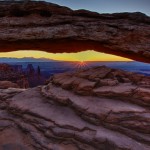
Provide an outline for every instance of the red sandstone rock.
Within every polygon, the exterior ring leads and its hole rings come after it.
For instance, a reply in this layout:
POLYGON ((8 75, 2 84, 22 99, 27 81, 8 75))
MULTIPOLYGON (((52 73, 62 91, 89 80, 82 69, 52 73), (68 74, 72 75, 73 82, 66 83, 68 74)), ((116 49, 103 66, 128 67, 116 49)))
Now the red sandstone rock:
POLYGON ((11 81, 0 81, 0 89, 14 88, 19 88, 18 84, 10 82, 11 81))
MULTIPOLYGON (((77 149, 87 150, 150 150, 150 78, 132 73, 105 67, 99 67, 74 73, 68 73, 56 75, 52 77, 48 85, 36 88, 26 90, 14 89, 0 89, 0 149, 49 150, 79 150, 77 149)), ((150 33, 150 18, 142 13, 100 14, 82 10, 74 11, 68 8, 42 2, 31 2, 27 3, 15 2, 0 2, 0 51, 9 51, 21 49, 37 49, 52 52, 75 52, 83 50, 92 49, 99 51, 118 55, 146 62, 150 62, 150 39, 148 38, 150 33)))
POLYGON ((0 64, 0 86, 1 84, 0 88, 7 88, 11 87, 18 88, 16 87, 25 88, 29 88, 29 83, 27 79, 24 74, 25 73, 23 73, 19 71, 14 70, 14 69, 11 65, 5 64, 0 64))
POLYGON ((51 3, 31 1, 27 3, 17 2, 0 2, 0 44, 0 51, 3 52, 21 49, 31 50, 41 50, 51 52, 76 52, 90 49, 98 51, 117 55, 129 58, 146 62, 150 62, 150 37, 149 39, 150 31, 150 25, 149 27, 150 20, 149 16, 146 15, 139 12, 131 13, 107 14, 100 14, 84 10, 80 10, 74 11, 68 8, 56 5, 51 3))
POLYGON ((115 69, 111 69, 103 66, 104 67, 98 67, 72 73, 64 73, 53 76, 50 80, 48 85, 26 90, 18 89, 6 89, 0 90, 0 148, 16 148, 36 150, 40 149, 45 150, 53 149, 64 150, 77 150, 81 149, 86 150, 149 150, 150 148, 150 103, 149 99, 150 89, 140 84, 140 81, 135 84, 133 77, 140 77, 150 84, 150 77, 148 77, 115 69), (117 84, 102 85, 100 81, 110 81, 107 83, 117 82, 117 84), (123 77, 129 79, 128 82, 124 82, 123 77), (19 138, 16 142, 11 136, 19 138), (93 73, 95 75, 93 79, 91 77, 93 73), (101 74, 103 69, 103 77, 101 74))

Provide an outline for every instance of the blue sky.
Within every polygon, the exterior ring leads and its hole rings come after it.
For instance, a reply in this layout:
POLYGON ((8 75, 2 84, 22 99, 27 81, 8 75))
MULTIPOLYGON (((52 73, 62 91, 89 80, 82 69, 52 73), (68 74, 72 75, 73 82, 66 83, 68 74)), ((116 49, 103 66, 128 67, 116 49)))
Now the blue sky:
POLYGON ((150 0, 44 0, 46 1, 54 3, 65 6, 69 7, 73 9, 85 9, 98 12, 101 13, 107 13, 124 12, 135 12, 139 11, 144 13, 150 16, 150 0))

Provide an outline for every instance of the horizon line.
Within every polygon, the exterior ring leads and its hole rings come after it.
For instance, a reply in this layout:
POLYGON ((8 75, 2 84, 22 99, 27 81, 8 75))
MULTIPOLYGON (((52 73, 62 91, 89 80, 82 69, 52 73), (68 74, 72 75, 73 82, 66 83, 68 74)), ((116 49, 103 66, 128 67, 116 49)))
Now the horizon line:
POLYGON ((6 59, 4 58, 9 59, 22 59, 26 58, 29 59, 27 58, 36 59, 42 59, 54 61, 58 61, 73 62, 131 62, 136 60, 105 60, 107 61, 103 60, 84 60, 86 61, 82 60, 72 60, 74 61, 70 60, 61 60, 49 58, 43 57, 35 58, 37 57, 19 57, 21 58, 13 57, 0 57, 0 59, 4 59, 2 58, 6 59))

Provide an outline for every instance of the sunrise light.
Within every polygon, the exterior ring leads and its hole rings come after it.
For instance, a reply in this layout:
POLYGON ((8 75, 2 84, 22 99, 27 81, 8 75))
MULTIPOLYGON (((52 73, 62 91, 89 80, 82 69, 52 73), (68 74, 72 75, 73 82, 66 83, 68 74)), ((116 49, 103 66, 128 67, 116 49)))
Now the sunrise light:
POLYGON ((41 51, 25 50, 21 50, 19 51, 10 52, 4 53, 0 53, 0 57, 4 57, 17 58, 29 57, 38 58, 43 58, 56 60, 63 61, 78 61, 82 62, 89 61, 132 61, 132 60, 125 58, 113 55, 102 53, 91 50, 83 51, 84 52, 72 53, 49 53, 41 51))

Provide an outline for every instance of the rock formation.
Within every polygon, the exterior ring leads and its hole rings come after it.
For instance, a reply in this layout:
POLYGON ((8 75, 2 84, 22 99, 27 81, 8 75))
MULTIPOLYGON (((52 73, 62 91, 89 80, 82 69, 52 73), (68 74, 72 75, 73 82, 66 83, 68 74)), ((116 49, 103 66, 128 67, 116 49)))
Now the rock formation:
POLYGON ((19 88, 19 85, 10 81, 0 81, 0 89, 4 89, 13 88, 19 88))
POLYGON ((28 64, 26 69, 26 73, 30 76, 34 76, 35 74, 35 70, 32 64, 28 64))
POLYGON ((22 65, 11 65, 14 71, 17 72, 22 73, 23 72, 23 68, 22 65))
POLYGON ((150 77, 146 77, 142 75, 109 68, 102 66, 71 73, 63 73, 55 75, 49 79, 49 84, 42 86, 26 90, 12 89, 6 89, 0 90, 0 139, 0 150, 8 149, 39 150, 86 150, 149 150, 150 148, 150 99, 150 77))
POLYGON ((28 79, 26 78, 24 73, 23 72, 22 67, 19 66, 21 65, 16 66, 18 65, 13 66, 12 64, 12 66, 7 64, 0 64, 0 89, 3 89, 11 87, 18 88, 16 87, 24 88, 28 88, 29 86, 28 79))
MULTIPOLYGON (((103 66, 101 67, 93 68, 71 73, 66 73, 55 75, 50 78, 47 85, 25 90, 16 88, 0 89, 0 150, 16 149, 20 150, 150 150, 150 77, 137 74, 109 68, 103 66)), ((9 51, 21 49, 40 50, 51 52, 75 52, 90 49, 102 52, 114 54, 146 62, 150 62, 150 18, 141 13, 100 14, 93 12, 82 10, 78 10, 74 11, 68 8, 45 2, 29 2, 25 3, 19 2, 12 2, 0 1, 0 51, 9 51)))
POLYGON ((59 6, 51 3, 30 1, 26 3, 21 2, 5 1, 0 1, 0 51, 3 52, 23 49, 36 50, 41 50, 51 52, 75 52, 92 49, 98 51, 117 55, 145 62, 150 62, 150 21, 150 17, 146 16, 146 15, 139 12, 131 13, 100 14, 84 10, 78 10, 74 11, 68 8, 59 6))

